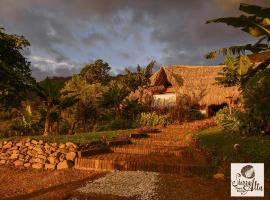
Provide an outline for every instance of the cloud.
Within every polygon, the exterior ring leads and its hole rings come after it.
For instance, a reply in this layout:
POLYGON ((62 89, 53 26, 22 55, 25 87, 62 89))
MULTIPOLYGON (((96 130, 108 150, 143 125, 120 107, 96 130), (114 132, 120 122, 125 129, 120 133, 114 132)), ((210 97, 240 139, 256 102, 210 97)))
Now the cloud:
POLYGON ((117 66, 117 70, 129 66, 143 65, 148 62, 150 58, 163 65, 180 64, 216 64, 221 61, 208 61, 203 58, 204 54, 211 50, 226 46, 248 43, 255 40, 241 31, 222 24, 205 24, 206 20, 224 16, 239 15, 238 6, 240 2, 266 4, 270 5, 270 1, 240 0, 188 0, 149 0, 145 1, 123 0, 81 0, 73 1, 59 0, 26 0, 22 1, 14 0, 0 0, 0 23, 11 33, 24 34, 30 41, 31 45, 30 52, 26 54, 33 60, 33 74, 39 74, 38 76, 54 73, 59 74, 68 74, 72 72, 84 63, 97 58, 102 58, 113 66, 117 66), (65 63, 73 67, 63 67, 65 63), (34 61, 35 57, 43 58, 34 61))
POLYGON ((41 80, 47 77, 48 76, 70 76, 75 73, 79 73, 79 67, 74 63, 62 62, 58 62, 55 60, 50 59, 48 58, 36 56, 31 56, 30 58, 32 65, 31 69, 32 71, 33 76, 37 78, 37 80, 41 80))

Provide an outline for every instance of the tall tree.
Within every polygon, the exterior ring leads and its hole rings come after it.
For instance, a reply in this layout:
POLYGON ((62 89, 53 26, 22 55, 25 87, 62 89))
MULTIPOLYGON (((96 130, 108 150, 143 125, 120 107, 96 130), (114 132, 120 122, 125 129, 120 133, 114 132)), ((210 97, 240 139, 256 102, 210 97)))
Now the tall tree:
POLYGON ((14 35, 5 33, 5 30, 2 28, 0 28, 0 106, 3 106, 4 108, 15 107, 19 106, 21 101, 26 98, 27 91, 35 85, 35 81, 31 75, 30 64, 24 56, 22 51, 31 44, 22 36, 14 35))
POLYGON ((155 61, 152 61, 144 68, 139 65, 137 67, 136 72, 132 72, 132 71, 126 68, 125 71, 126 75, 124 78, 124 82, 131 91, 134 91, 139 88, 137 87, 148 85, 150 81, 149 78, 151 77, 152 73, 152 71, 155 65, 155 61))
POLYGON ((111 81, 109 85, 107 90, 104 92, 103 92, 99 102, 100 106, 104 107, 105 108, 112 108, 117 117, 121 117, 121 104, 122 104, 124 99, 126 98, 129 93, 129 92, 124 84, 121 83, 116 81, 111 81))
POLYGON ((62 86, 59 84, 53 82, 48 78, 46 78, 41 84, 41 85, 38 92, 39 96, 43 102, 45 107, 45 115, 44 130, 43 135, 45 135, 45 136, 49 134, 50 120, 51 113, 55 112, 57 110, 61 110, 71 106, 75 104, 77 101, 76 95, 66 97, 64 99, 60 97, 62 97, 62 93, 60 91, 62 86))
POLYGON ((90 84, 100 83, 104 85, 108 83, 109 82, 111 78, 109 72, 111 68, 108 63, 107 63, 100 59, 99 59, 94 62, 95 63, 88 64, 81 70, 80 75, 90 84))

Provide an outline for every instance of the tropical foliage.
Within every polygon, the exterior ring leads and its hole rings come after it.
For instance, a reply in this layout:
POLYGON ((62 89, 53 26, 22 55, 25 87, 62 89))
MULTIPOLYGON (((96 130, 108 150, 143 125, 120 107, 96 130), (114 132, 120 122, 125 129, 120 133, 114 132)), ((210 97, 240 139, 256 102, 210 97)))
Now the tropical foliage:
POLYGON ((155 61, 152 61, 144 68, 139 65, 137 67, 136 72, 133 72, 127 68, 125 70, 125 74, 126 74, 123 82, 126 84, 129 89, 129 90, 134 91, 139 87, 142 86, 146 86, 150 83, 149 79, 151 76, 152 75, 152 71, 155 65, 155 61))
POLYGON ((31 75, 30 64, 27 60, 22 53, 23 50, 31 44, 22 36, 12 35, 5 33, 4 29, 0 27, 0 107, 5 109, 13 107, 18 107, 23 99, 25 99, 29 90, 34 87, 35 81, 31 75))
MULTIPOLYGON (((259 41, 253 45, 250 44, 242 46, 226 48, 223 48, 217 51, 211 52, 205 57, 212 58, 220 54, 238 54, 238 57, 227 57, 225 61, 226 66, 224 67, 220 77, 216 78, 217 82, 227 87, 234 86, 238 86, 243 97, 242 101, 243 105, 237 112, 229 115, 233 115, 220 120, 224 127, 228 129, 228 124, 231 124, 231 127, 235 127, 235 123, 231 122, 237 120, 239 131, 246 134, 262 133, 269 132, 270 124, 270 110, 267 102, 270 102, 269 83, 270 72, 268 68, 270 62, 270 58, 260 63, 252 63, 247 56, 239 55, 244 53, 248 50, 254 53, 257 53, 265 51, 270 51, 270 47, 268 43, 270 40, 270 8, 263 8, 255 5, 241 4, 239 9, 250 15, 242 15, 239 17, 233 17, 221 18, 208 21, 207 23, 225 23, 234 27, 239 28, 255 37, 259 37, 259 41)), ((222 114, 218 118, 222 118, 222 114)))
POLYGON ((234 46, 218 49, 220 50, 213 51, 207 54, 205 58, 214 58, 220 54, 225 55, 231 54, 235 55, 239 55, 245 53, 246 51, 250 51, 253 53, 258 53, 262 51, 266 51, 270 48, 269 44, 270 38, 270 8, 263 8, 256 5, 252 5, 241 3, 239 9, 241 11, 245 12, 247 15, 242 15, 238 17, 228 17, 215 19, 207 21, 207 23, 224 23, 228 25, 232 26, 236 28, 240 28, 243 31, 255 37, 259 38, 255 44, 250 44, 239 46, 234 46))
POLYGON ((111 78, 109 72, 111 68, 108 63, 107 63, 100 59, 98 59, 92 63, 88 64, 81 70, 80 75, 90 84, 100 83, 104 85, 108 83, 109 82, 111 78))

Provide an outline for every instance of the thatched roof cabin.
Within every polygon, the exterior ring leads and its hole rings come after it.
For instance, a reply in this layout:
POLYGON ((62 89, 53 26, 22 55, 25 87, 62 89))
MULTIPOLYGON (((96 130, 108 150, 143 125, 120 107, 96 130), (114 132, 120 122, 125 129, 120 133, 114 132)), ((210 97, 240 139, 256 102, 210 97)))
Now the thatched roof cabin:
MULTIPOLYGON (((219 76, 219 72, 221 72, 224 65, 212 66, 195 66, 177 65, 172 66, 164 66, 159 69, 156 73, 154 73, 150 79, 151 83, 149 87, 145 88, 140 88, 129 96, 130 99, 139 99, 140 102, 148 104, 154 106, 174 106, 178 100, 184 97, 187 97, 194 102, 195 102, 201 107, 206 108, 211 105, 219 105, 233 101, 238 99, 240 95, 239 91, 237 87, 224 87, 217 84, 215 78, 219 76)), ((270 50, 262 53, 249 55, 248 56, 252 62, 259 63, 265 60, 270 58, 270 50)))
MULTIPOLYGON (((160 70, 153 74, 154 75, 150 78, 151 82, 151 86, 163 86, 165 87, 164 91, 159 94, 165 94, 170 93, 175 95, 184 96, 188 96, 191 98, 196 99, 198 104, 201 106, 214 104, 219 105, 227 102, 229 98, 237 99, 239 96, 239 92, 237 87, 225 87, 216 84, 215 78, 220 75, 218 73, 222 71, 223 65, 217 66, 188 66, 178 65, 180 66, 161 67, 160 70)), ((162 95, 158 97, 162 98, 162 95)))

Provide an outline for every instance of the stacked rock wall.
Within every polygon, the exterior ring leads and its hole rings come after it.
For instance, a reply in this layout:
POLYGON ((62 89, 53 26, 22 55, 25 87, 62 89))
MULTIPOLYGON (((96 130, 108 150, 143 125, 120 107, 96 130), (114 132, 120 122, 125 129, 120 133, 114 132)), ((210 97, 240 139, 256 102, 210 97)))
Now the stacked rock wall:
POLYGON ((26 139, 22 139, 17 141, 0 141, 0 165, 10 165, 19 166, 30 167, 38 169, 64 169, 72 167, 76 158, 78 154, 78 149, 76 144, 70 142, 58 144, 56 143, 47 143, 41 140, 26 139))

